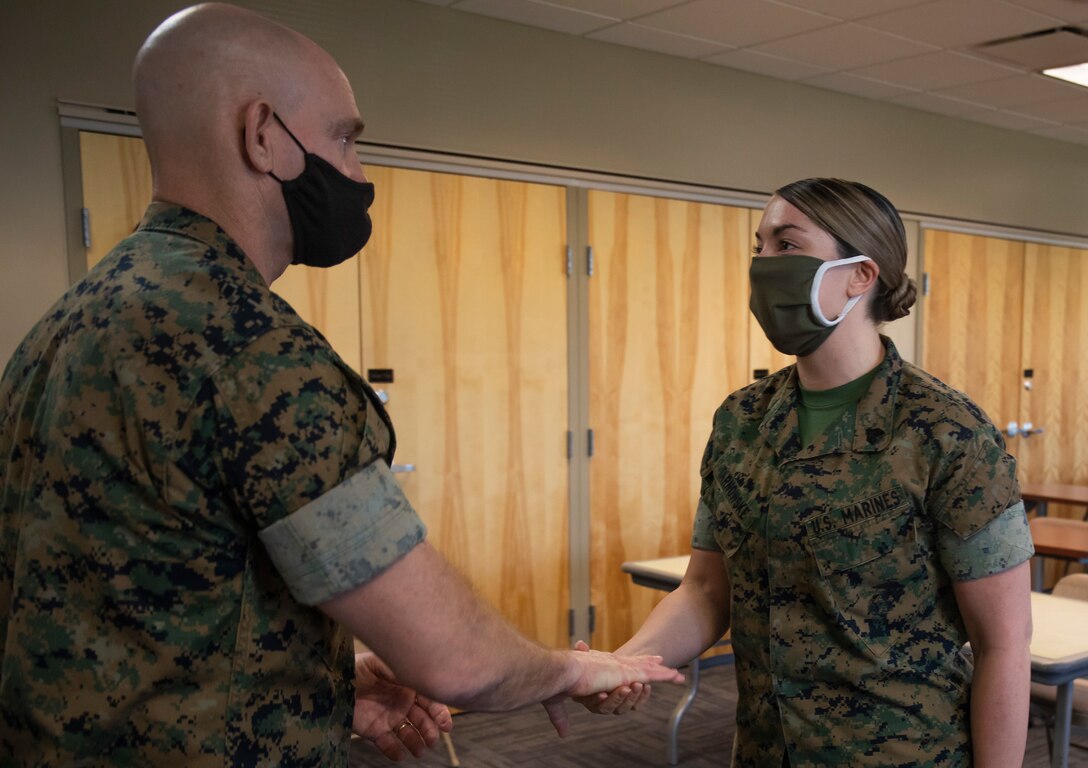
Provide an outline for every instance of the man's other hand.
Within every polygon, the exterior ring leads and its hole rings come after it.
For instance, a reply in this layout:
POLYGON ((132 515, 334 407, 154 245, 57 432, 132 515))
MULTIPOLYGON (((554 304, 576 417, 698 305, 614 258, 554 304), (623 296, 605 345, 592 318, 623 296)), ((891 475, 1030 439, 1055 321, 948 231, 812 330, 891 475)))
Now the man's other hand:
POLYGON ((410 755, 420 757, 437 743, 440 733, 452 731, 452 716, 446 706, 418 694, 414 690, 396 683, 392 672, 374 653, 356 653, 355 670, 355 682, 356 688, 353 727, 355 733, 367 739, 391 761, 397 762, 410 755))

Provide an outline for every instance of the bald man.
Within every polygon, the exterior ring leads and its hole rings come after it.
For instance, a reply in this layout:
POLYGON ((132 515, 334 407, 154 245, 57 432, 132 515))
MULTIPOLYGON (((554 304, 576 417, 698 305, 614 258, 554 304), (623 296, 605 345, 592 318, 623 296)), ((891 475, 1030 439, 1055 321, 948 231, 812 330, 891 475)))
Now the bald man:
MULTIPOLYGON (((17 349, 0 385, 0 765, 54 766, 92 763, 147 766, 344 766, 352 724, 392 758, 420 752, 448 723, 448 711, 414 691, 470 709, 504 710, 566 694, 583 695, 641 681, 678 679, 652 657, 620 660, 606 654, 547 651, 524 639, 491 610, 425 541, 424 527, 389 472, 395 443, 392 425, 371 389, 269 286, 291 262, 327 267, 355 254, 369 237, 372 194, 352 147, 363 126, 350 85, 333 60, 310 40, 244 10, 206 4, 168 18, 146 41, 133 68, 138 112, 152 165, 155 196, 139 227, 52 308, 17 349), (350 636, 360 637, 378 655, 354 663, 350 636)), ((562 731, 563 717, 554 704, 549 711, 562 731)))

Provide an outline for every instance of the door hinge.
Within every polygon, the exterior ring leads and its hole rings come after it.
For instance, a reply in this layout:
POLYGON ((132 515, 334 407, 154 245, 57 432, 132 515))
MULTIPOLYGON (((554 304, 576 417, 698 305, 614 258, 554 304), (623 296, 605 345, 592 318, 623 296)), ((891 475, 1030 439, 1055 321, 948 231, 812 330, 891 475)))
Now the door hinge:
POLYGON ((930 293, 931 284, 930 281, 930 276, 928 272, 923 273, 922 280, 922 295, 927 297, 930 293))
POLYGON ((573 638, 575 634, 575 612, 573 608, 568 610, 568 637, 573 638))
POLYGON ((588 632, 592 635, 596 630, 596 610, 594 605, 590 605, 588 609, 588 624, 589 622, 588 632))
POLYGON ((594 454, 595 443, 594 438, 594 432, 591 428, 587 432, 587 454, 589 458, 592 458, 594 454))
POLYGON ((85 248, 91 248, 90 218, 90 212, 88 208, 84 207, 81 210, 81 223, 83 244, 85 248))
POLYGON ((587 275, 593 277, 595 266, 594 251, 592 246, 587 246, 587 275))
POLYGON ((566 270, 566 274, 569 278, 573 273, 573 248, 569 244, 566 248, 566 264, 565 266, 566 270))
POLYGON ((566 434, 567 444, 567 457, 569 461, 573 458, 573 431, 568 430, 566 434))

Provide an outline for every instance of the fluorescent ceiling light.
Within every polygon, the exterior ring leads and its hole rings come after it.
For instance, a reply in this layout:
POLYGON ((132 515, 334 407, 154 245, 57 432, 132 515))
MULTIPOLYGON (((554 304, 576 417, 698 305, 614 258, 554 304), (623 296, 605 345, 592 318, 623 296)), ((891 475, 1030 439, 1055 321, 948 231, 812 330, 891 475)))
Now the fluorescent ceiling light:
POLYGON ((1043 69, 1043 74, 1052 77, 1070 82, 1083 87, 1088 87, 1088 62, 1078 64, 1069 66, 1047 69, 1043 69))

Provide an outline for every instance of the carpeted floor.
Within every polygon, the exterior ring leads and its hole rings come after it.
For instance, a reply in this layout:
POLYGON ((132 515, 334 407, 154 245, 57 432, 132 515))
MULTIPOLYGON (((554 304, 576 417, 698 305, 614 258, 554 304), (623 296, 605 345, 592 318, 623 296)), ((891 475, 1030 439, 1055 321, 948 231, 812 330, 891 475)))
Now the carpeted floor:
MULTIPOLYGON (((536 707, 505 714, 464 713, 455 716, 452 741, 463 768, 624 768, 628 766, 667 766, 665 751, 666 722, 685 688, 674 686, 656 686, 650 703, 640 711, 617 717, 595 716, 568 703, 572 719, 572 732, 565 740, 556 737, 541 707, 536 707)), ((682 723, 678 764, 684 768, 721 768, 729 764, 736 693, 732 667, 722 666, 703 671, 700 693, 682 723)), ((1045 729, 1038 724, 1029 729, 1024 768, 1044 768, 1049 765, 1045 729)), ((367 744, 356 741, 352 755, 351 768, 377 768, 391 764, 367 744)), ((427 768, 451 765, 442 743, 431 753, 413 764, 427 768)), ((1088 750, 1072 749, 1069 768, 1088 768, 1088 750)))

